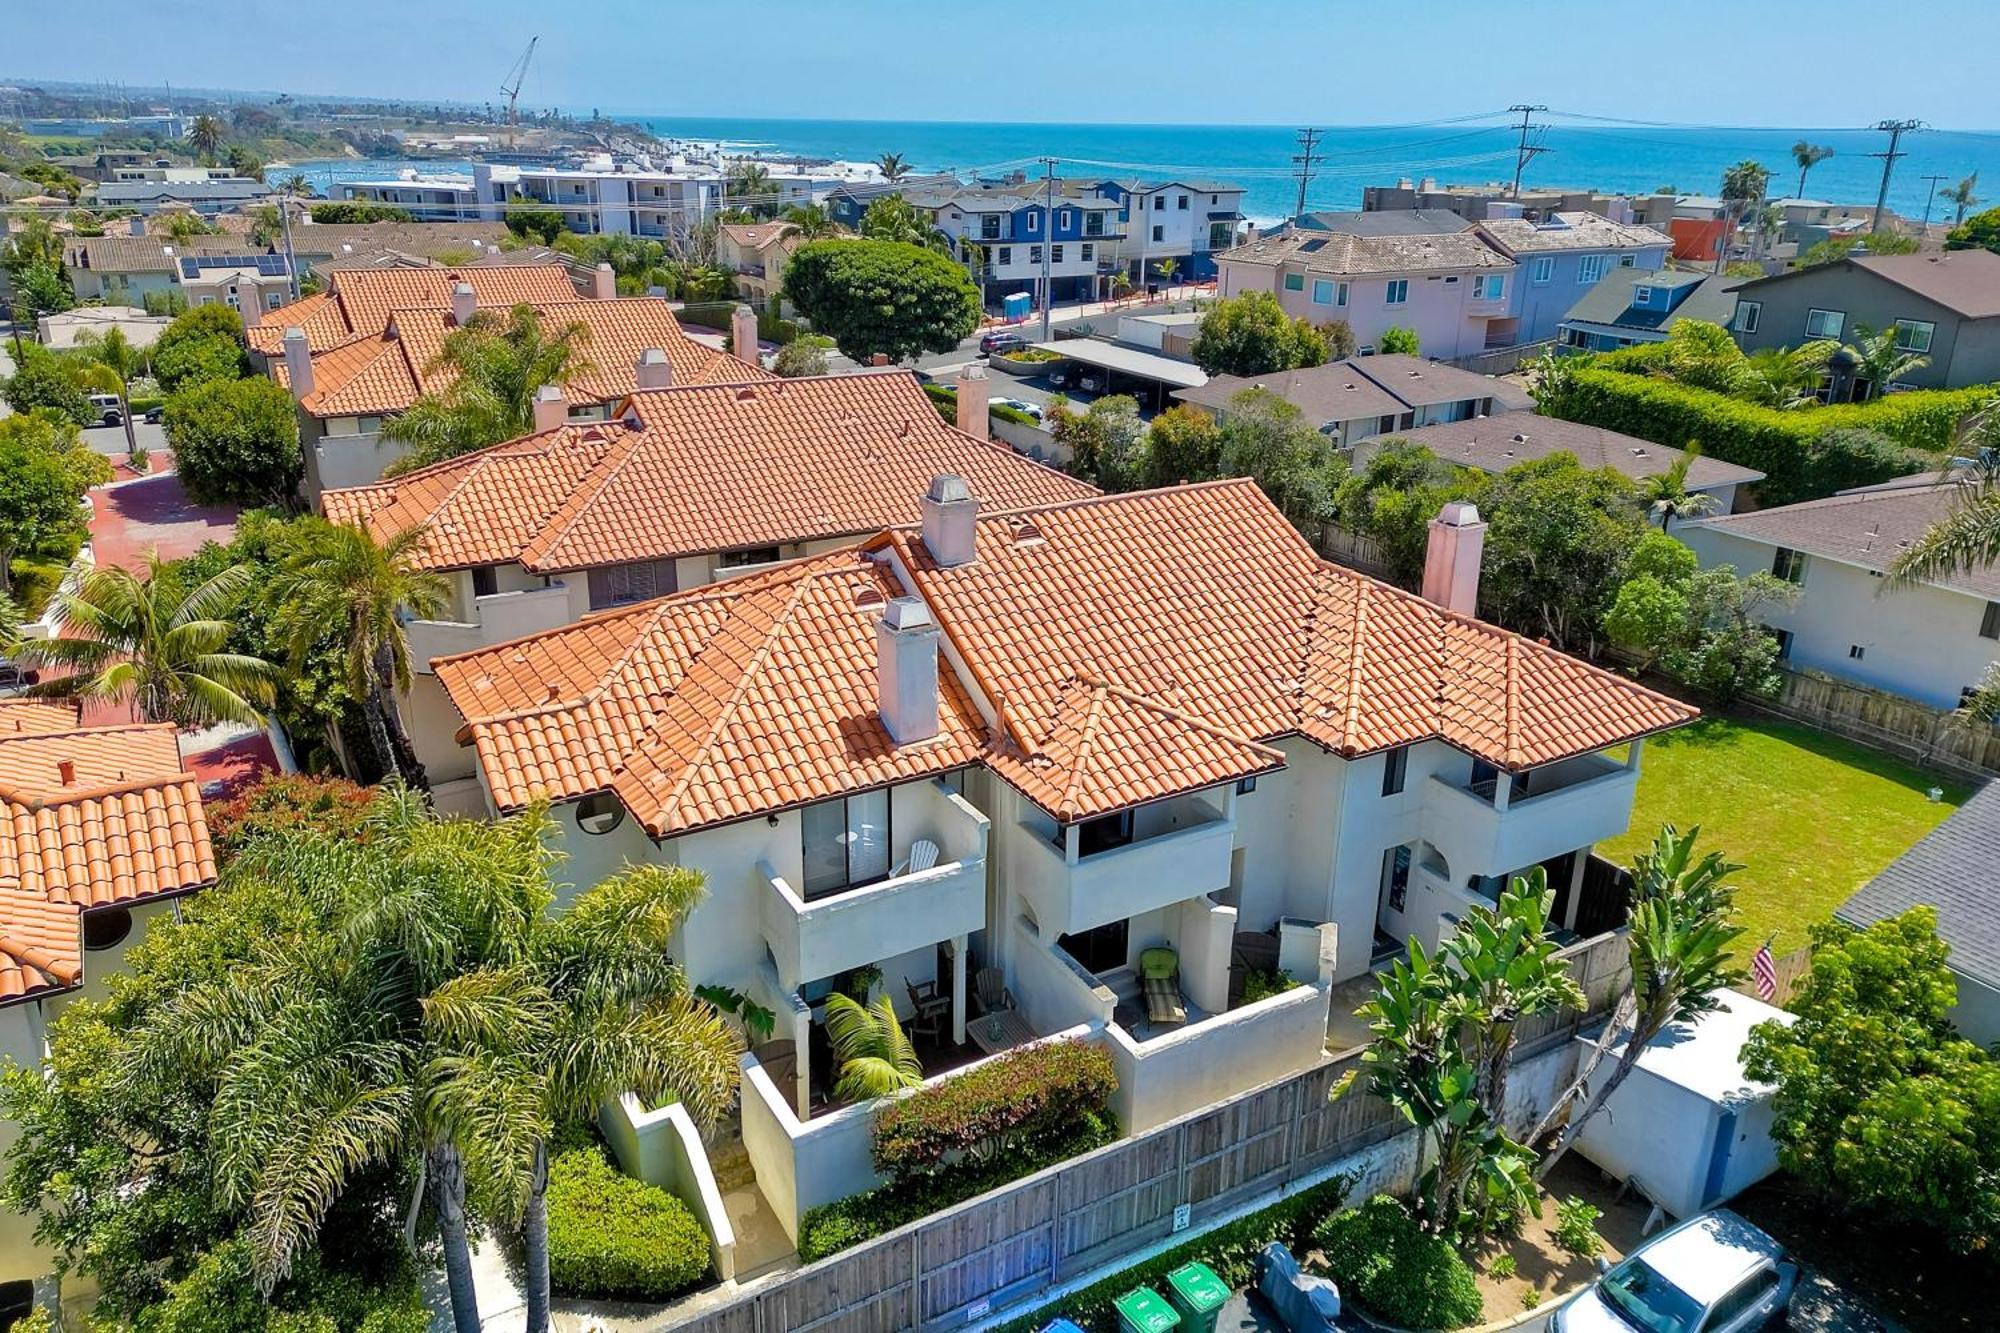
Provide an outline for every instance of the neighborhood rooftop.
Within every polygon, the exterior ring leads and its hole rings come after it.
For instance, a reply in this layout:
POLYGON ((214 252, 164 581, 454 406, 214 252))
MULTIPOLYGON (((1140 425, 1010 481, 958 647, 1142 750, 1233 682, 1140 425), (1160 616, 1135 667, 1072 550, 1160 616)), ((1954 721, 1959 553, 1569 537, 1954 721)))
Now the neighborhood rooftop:
POLYGON ((1937 908, 1939 936, 1950 944, 1952 968, 2000 991, 2000 784, 1988 784, 1952 815, 1835 910, 1838 919, 1864 928, 1924 904, 1937 908))
MULTIPOLYGON (((1970 249, 1895 255, 1866 255, 1848 258, 1842 263, 1923 297, 1967 319, 2000 318, 2000 255, 1985 249, 1970 249)), ((1738 295, 1755 298, 1765 287, 1814 273, 1813 269, 1798 269, 1749 281, 1738 288, 1738 295)))
MULTIPOLYGON (((1587 469, 1609 468, 1634 480, 1665 473, 1685 457, 1684 451, 1602 428, 1526 412, 1514 412, 1385 433, 1388 437, 1424 447, 1444 461, 1494 473, 1518 463, 1562 453, 1572 454, 1587 469)), ((1696 453, 1689 462, 1686 480, 1687 487, 1698 490, 1759 481, 1766 474, 1696 453)))
POLYGON ((1395 416, 1417 407, 1491 397, 1500 410, 1525 409, 1533 405, 1525 391, 1502 380, 1413 356, 1385 354, 1345 359, 1316 366, 1251 377, 1215 376, 1202 386, 1176 391, 1176 399, 1225 411, 1237 395, 1251 388, 1264 388, 1296 406, 1312 421, 1348 421, 1374 416, 1395 416))
POLYGON ((465 266, 339 272, 327 290, 267 312, 245 331, 251 349, 273 356, 281 354, 284 331, 291 327, 302 328, 314 353, 384 333, 394 311, 421 308, 451 309, 453 288, 461 283, 469 285, 479 308, 504 310, 519 302, 538 306, 576 301, 579 296, 568 269, 556 265, 512 267, 465 266))

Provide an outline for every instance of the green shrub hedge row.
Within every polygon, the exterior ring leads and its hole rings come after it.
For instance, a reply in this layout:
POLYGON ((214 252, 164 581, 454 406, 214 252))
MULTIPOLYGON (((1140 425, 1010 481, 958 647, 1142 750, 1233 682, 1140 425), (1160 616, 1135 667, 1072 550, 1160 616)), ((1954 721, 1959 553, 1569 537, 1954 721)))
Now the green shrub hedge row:
POLYGON ((1110 1116, 1086 1114, 1054 1135, 1033 1145, 995 1157, 965 1158, 937 1170, 919 1174, 807 1211, 801 1220, 798 1249, 802 1262, 812 1262, 1109 1143, 1117 1136, 1110 1116))
POLYGON ((581 1148, 558 1154, 550 1163, 547 1197, 551 1288, 563 1294, 589 1298, 668 1299, 701 1282, 711 1271, 711 1243, 702 1225, 682 1202, 664 1190, 621 1174, 597 1148, 581 1148))
POLYGON ((1576 369, 1571 389, 1541 406, 1549 414, 1681 448, 1697 441, 1708 456, 1767 473, 1758 493, 1767 506, 1822 497, 1844 488, 1875 483, 1933 465, 1935 456, 1950 446, 1960 422, 1994 396, 1991 386, 1894 394, 1867 403, 1784 410, 1744 402, 1725 395, 1645 375, 1593 365, 1576 369), (1871 447, 1863 431, 1884 436, 1902 449, 1871 447))
POLYGON ((1480 1323, 1484 1305, 1472 1270, 1448 1241, 1423 1231, 1398 1199, 1379 1194, 1361 1206, 1328 1216, 1313 1233, 1344 1299, 1353 1299, 1372 1314, 1403 1328, 1450 1330, 1480 1323))
POLYGON ((1337 1176, 1226 1224, 1072 1294, 1028 1316, 1002 1326, 995 1333, 1029 1333, 1057 1315, 1065 1316, 1092 1333, 1117 1333, 1120 1324, 1113 1302, 1122 1294, 1144 1284, 1164 1294, 1166 1274, 1189 1262, 1202 1261, 1233 1289, 1246 1286, 1254 1280, 1257 1255, 1274 1239, 1296 1253, 1303 1253, 1320 1223, 1339 1208, 1353 1183, 1349 1177, 1337 1176))
MULTIPOLYGON (((956 391, 952 387, 935 383, 925 383, 921 387, 946 424, 956 425, 956 391)), ((1034 418, 1017 408, 1002 404, 992 404, 989 408, 989 417, 1032 427, 1039 427, 1040 423, 1034 418)))
POLYGON ((1088 1118, 1104 1119, 1118 1081, 1109 1055, 1097 1046, 1073 1039, 1018 1048, 957 1076, 889 1104, 876 1116, 870 1152, 877 1171, 894 1179, 936 1170, 962 1155, 988 1156, 1037 1151, 1043 1144, 1065 1138, 1073 1126, 1088 1118))

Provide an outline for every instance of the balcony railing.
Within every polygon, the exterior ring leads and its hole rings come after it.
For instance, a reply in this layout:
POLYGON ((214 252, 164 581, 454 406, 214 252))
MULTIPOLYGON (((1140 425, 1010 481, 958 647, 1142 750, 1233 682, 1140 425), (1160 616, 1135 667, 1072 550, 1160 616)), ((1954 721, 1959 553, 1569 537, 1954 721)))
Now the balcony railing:
POLYGON ((899 867, 907 864, 914 840, 928 840, 939 847, 939 862, 930 869, 910 872, 809 900, 765 860, 757 863, 756 876, 762 890, 760 911, 765 937, 784 987, 790 988, 984 929, 985 923, 985 867, 990 823, 985 815, 939 782, 924 783, 912 827, 910 840, 897 849, 899 867))
POLYGON ((1462 884, 1470 875, 1502 875, 1622 833, 1628 825, 1638 774, 1636 766, 1621 765, 1601 755, 1586 755, 1529 771, 1524 791, 1510 774, 1471 783, 1454 783, 1434 774, 1428 787, 1425 837, 1445 856, 1453 879, 1462 884))
POLYGON ((1135 811, 1135 837, 1128 843, 1071 859, 1066 846, 1056 846, 1034 828, 1018 824, 1012 834, 1030 848, 1023 866, 1025 892, 1037 905, 1037 919, 1053 925, 1053 934, 1073 934, 1227 888, 1235 830, 1234 818, 1198 796, 1185 796, 1135 811))
POLYGON ((564 582, 556 581, 546 587, 476 596, 473 621, 411 620, 404 627, 412 658, 419 671, 429 672, 432 658, 470 651, 570 624, 569 592, 564 582))

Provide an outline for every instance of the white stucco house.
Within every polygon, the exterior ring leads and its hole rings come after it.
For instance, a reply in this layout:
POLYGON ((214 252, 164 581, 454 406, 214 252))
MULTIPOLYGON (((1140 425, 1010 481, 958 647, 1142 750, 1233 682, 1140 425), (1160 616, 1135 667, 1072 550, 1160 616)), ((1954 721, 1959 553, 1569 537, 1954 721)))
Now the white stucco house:
POLYGON ((1799 586, 1796 604, 1772 609, 1768 623, 1778 632, 1786 662, 1945 709, 1954 708, 2000 654, 2000 570, 1988 567, 1936 582, 1898 586, 1887 576, 1898 555, 1951 510, 1958 490, 1926 474, 1793 505, 1679 524, 1674 531, 1707 566, 1730 564, 1741 573, 1769 571, 1799 586))

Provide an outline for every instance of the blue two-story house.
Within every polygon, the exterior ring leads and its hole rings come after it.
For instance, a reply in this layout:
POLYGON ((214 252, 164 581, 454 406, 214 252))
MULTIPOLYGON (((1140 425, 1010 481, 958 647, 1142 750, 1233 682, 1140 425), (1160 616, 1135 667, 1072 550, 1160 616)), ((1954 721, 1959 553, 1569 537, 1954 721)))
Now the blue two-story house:
POLYGON ((1620 269, 1653 272, 1664 267, 1674 245, 1671 236, 1642 224, 1613 220, 1593 212, 1556 212, 1534 220, 1523 217, 1489 218, 1476 224, 1479 235, 1518 266, 1508 287, 1508 317, 1488 321, 1486 344, 1491 348, 1553 340, 1578 298, 1620 269))
POLYGON ((1014 292, 1036 290, 1046 262, 1053 304, 1106 298, 1125 232, 1117 202, 1090 193, 1070 194, 1058 181, 1051 208, 1045 184, 1028 179, 939 191, 912 191, 906 195, 912 204, 928 213, 962 260, 972 263, 976 251, 979 277, 989 306, 1014 292))
POLYGON ((1147 181, 1134 178, 1115 178, 1089 182, 1068 182, 1069 191, 1078 196, 1092 195, 1116 201, 1125 235, 1115 258, 1135 284, 1159 278, 1162 263, 1172 261, 1175 281, 1206 280, 1216 277, 1215 255, 1233 247, 1242 217, 1243 188, 1226 182, 1202 180, 1147 181))

